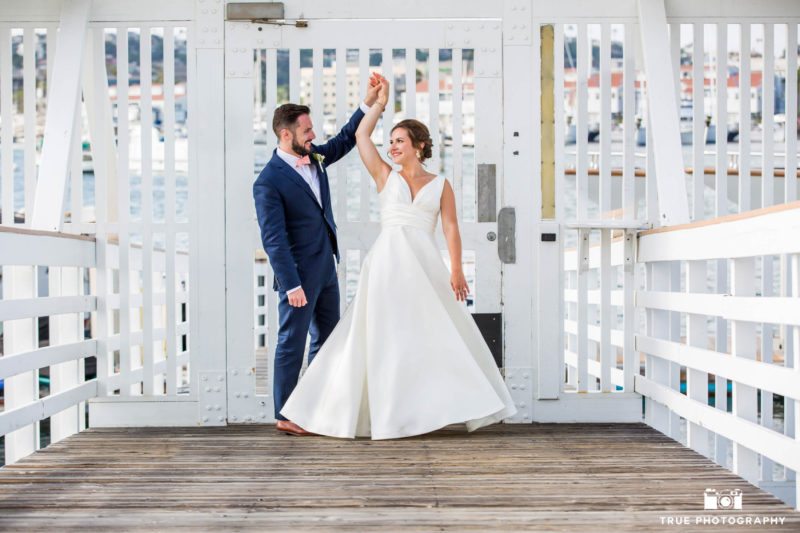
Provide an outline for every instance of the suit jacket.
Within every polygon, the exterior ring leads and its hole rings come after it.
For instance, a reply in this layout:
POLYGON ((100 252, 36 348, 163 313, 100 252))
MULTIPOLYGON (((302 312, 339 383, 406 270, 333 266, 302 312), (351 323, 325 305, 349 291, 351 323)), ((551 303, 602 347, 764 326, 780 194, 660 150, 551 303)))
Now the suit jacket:
POLYGON ((327 171, 327 167, 344 157, 356 144, 355 133, 364 113, 358 108, 339 133, 324 144, 311 146, 311 164, 316 166, 319 179, 322 205, 318 203, 312 190, 303 178, 274 152, 271 159, 260 173, 253 186, 253 193, 262 242, 275 275, 273 285, 274 290, 284 291, 302 285, 305 291, 323 280, 323 271, 331 253, 335 255, 338 263, 340 258, 327 171), (324 157, 322 162, 317 161, 314 154, 324 157))

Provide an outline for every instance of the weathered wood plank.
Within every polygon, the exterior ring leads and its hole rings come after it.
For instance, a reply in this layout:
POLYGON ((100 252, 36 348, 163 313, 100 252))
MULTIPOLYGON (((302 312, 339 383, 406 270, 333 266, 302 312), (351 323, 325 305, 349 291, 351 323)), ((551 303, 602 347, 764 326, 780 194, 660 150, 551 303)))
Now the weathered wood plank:
MULTIPOLYGON (((429 435, 391 441, 341 440, 321 437, 295 438, 276 432, 272 426, 232 426, 217 428, 92 429, 75 435, 0 470, 0 529, 18 530, 71 529, 231 529, 368 530, 385 529, 409 531, 454 530, 595 530, 636 531, 675 530, 675 525, 661 524, 661 516, 731 515, 723 511, 703 511, 703 491, 708 488, 743 490, 744 510, 738 514, 785 517, 784 524, 758 530, 798 530, 800 515, 774 498, 688 448, 643 424, 537 424, 529 425, 498 425, 469 434, 456 425, 429 435)), ((680 531, 702 531, 706 524, 680 526, 680 531)))

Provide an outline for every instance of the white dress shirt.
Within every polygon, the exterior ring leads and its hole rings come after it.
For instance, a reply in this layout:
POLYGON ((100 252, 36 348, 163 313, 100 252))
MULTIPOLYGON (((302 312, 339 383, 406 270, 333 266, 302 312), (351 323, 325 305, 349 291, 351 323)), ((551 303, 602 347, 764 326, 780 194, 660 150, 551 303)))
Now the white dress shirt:
MULTIPOLYGON (((301 158, 286 152, 279 147, 276 150, 277 155, 301 176, 311 189, 319 205, 322 207, 320 183, 316 162, 313 157, 309 156, 311 161, 309 165, 296 166, 297 161, 301 158)), ((359 107, 366 115, 370 108, 366 103, 362 101, 359 107)), ((292 293, 301 288, 303 286, 298 286, 286 291, 287 295, 292 293)))

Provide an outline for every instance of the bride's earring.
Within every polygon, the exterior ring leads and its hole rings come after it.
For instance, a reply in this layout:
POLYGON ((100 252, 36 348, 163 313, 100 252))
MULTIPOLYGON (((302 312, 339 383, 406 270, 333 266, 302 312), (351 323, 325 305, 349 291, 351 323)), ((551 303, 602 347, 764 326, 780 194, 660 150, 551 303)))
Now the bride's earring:
POLYGON ((421 152, 418 150, 417 149, 416 154, 417 159, 421 159, 421 152))

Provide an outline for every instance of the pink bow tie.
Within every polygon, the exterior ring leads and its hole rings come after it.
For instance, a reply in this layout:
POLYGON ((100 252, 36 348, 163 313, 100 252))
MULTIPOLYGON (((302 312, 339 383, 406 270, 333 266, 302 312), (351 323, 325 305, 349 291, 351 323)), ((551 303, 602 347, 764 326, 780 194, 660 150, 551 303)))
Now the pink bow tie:
POLYGON ((308 155, 305 155, 297 160, 294 167, 299 168, 305 165, 310 165, 310 159, 308 155))

